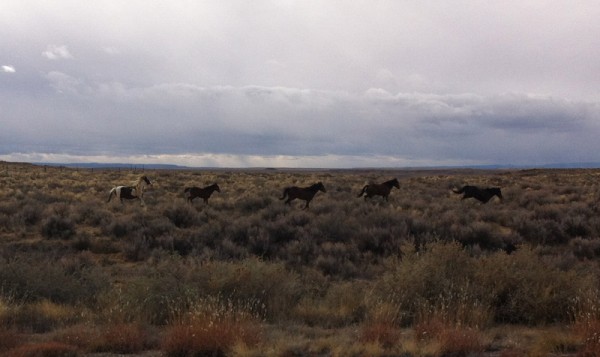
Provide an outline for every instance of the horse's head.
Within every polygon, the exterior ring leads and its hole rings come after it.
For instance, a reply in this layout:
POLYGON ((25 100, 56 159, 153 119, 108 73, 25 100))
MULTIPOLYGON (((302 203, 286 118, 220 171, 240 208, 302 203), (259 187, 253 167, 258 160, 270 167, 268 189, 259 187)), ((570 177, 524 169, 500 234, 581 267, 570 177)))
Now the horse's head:
POLYGON ((213 186, 215 191, 220 192, 221 192, 220 188, 216 182, 215 184, 211 185, 213 186))
POLYGON ((148 178, 148 177, 144 175, 145 176, 141 176, 139 181, 142 182, 144 182, 146 185, 151 186, 152 184, 152 183, 148 178))
POLYGON ((323 191, 321 192, 326 192, 326 190, 322 182, 319 182, 313 186, 318 190, 323 191))
POLYGON ((400 189, 399 184, 399 182, 397 178, 394 178, 391 182, 393 187, 395 187, 399 189, 400 189))
POLYGON ((491 192, 495 195, 502 201, 503 201, 503 197, 501 191, 501 189, 497 187, 495 187, 491 189, 491 192))

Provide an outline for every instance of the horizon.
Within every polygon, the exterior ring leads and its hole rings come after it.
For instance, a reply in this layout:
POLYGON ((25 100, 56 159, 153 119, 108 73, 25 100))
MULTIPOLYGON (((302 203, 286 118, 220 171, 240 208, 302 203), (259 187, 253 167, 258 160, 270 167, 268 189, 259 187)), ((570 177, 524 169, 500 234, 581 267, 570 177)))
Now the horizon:
POLYGON ((288 170, 292 171, 315 170, 380 170, 384 171, 405 170, 438 170, 451 169, 498 170, 506 170, 515 169, 519 170, 528 169, 596 169, 600 168, 600 162, 593 162, 549 163, 537 165, 516 165, 512 164, 504 165, 496 164, 474 165, 425 166, 380 166, 334 167, 311 167, 261 166, 191 166, 163 163, 153 164, 155 163, 115 162, 72 162, 68 163, 54 162, 24 162, 0 160, 0 164, 4 163, 11 164, 20 164, 40 166, 75 168, 121 169, 146 170, 229 170, 280 170, 284 171, 288 170))

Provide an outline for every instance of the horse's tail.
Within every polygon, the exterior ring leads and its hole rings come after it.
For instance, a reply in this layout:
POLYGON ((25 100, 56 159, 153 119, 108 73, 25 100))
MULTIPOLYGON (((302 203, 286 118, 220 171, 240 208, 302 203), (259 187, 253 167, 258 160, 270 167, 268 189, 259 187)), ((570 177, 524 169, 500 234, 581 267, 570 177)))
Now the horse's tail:
POLYGON ((282 200, 285 199, 289 192, 290 188, 288 187, 284 189, 283 194, 281 198, 278 199, 282 200))
POLYGON ((464 192, 466 186, 463 187, 459 190, 452 189, 452 193, 453 192, 457 194, 460 194, 464 192))
POLYGON ((116 194, 116 188, 112 188, 109 194, 109 196, 107 202, 110 202, 114 194, 115 196, 116 194))
POLYGON ((361 197, 365 192, 366 190, 369 186, 370 185, 365 185, 357 197, 361 197))

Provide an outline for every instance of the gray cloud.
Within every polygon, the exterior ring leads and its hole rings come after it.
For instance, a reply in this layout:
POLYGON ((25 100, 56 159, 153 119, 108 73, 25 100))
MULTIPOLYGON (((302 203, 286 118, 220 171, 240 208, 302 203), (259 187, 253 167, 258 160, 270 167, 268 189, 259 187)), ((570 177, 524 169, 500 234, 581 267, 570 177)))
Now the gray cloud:
POLYGON ((339 1, 172 2, 114 1, 84 4, 72 0, 58 4, 8 0, 0 14, 0 37, 15 40, 0 42, 4 76, 0 76, 0 103, 3 113, 0 147, 1 155, 63 155, 130 158, 150 155, 159 161, 167 158, 188 162, 190 154, 212 163, 218 158, 228 163, 319 163, 344 162, 357 165, 401 163, 538 163, 564 161, 596 161, 600 95, 597 84, 600 80, 600 27, 597 3, 588 0, 573 4, 529 0, 520 2, 475 4, 469 1, 433 4, 416 1, 347 2, 339 1))
MULTIPOLYGON (((586 137, 594 148, 600 149, 589 137, 598 130, 599 103, 577 102, 530 95, 501 95, 488 97, 471 94, 447 95, 408 93, 391 94, 381 89, 374 89, 358 94, 277 87, 244 86, 203 87, 187 84, 165 84, 149 87, 129 88, 120 83, 93 84, 53 71, 46 76, 52 89, 48 98, 53 104, 43 117, 23 109, 22 115, 28 118, 26 129, 20 121, 13 121, 8 127, 26 142, 36 142, 35 146, 13 143, 25 151, 58 150, 76 155, 103 153, 109 151, 126 155, 207 153, 241 155, 286 155, 293 156, 344 155, 378 155, 431 160, 456 160, 510 162, 544 159, 570 159, 565 153, 577 154, 576 159, 593 159, 593 154, 585 149, 574 149, 573 141, 560 138, 577 138, 577 145, 586 137)), ((4 143, 12 143, 8 131, 4 143)))
POLYGON ((73 57, 69 51, 66 45, 48 45, 46 50, 42 52, 42 56, 50 60, 68 59, 72 59, 73 57))

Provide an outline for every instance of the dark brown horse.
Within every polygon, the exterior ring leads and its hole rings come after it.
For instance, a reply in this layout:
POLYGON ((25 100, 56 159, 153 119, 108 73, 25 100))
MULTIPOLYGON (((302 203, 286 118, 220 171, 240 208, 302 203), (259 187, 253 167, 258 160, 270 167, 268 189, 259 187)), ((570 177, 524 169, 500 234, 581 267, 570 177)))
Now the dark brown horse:
POLYGON ((310 202, 318 191, 327 192, 321 181, 308 187, 302 188, 294 186, 285 188, 283 192, 283 196, 279 199, 282 200, 287 197, 285 204, 289 205, 292 200, 296 199, 300 199, 306 201, 304 209, 308 209, 310 202))
POLYGON ((399 183, 396 177, 393 179, 385 182, 381 184, 369 184, 364 186, 358 197, 360 197, 365 193, 364 199, 366 199, 376 195, 382 196, 388 202, 388 197, 390 193, 392 188, 395 187, 399 189, 399 183))
POLYGON ((469 198, 474 198, 478 200, 484 204, 488 202, 492 197, 497 196, 502 202, 503 198, 500 188, 496 187, 488 188, 483 189, 475 186, 470 186, 468 185, 463 187, 459 190, 451 190, 457 194, 464 194, 461 200, 469 198))
POLYGON ((215 183, 204 188, 194 187, 188 187, 184 189, 184 194, 186 198, 187 202, 192 203, 193 199, 199 197, 203 199, 206 204, 208 204, 208 200, 214 191, 220 192, 219 186, 215 183))

